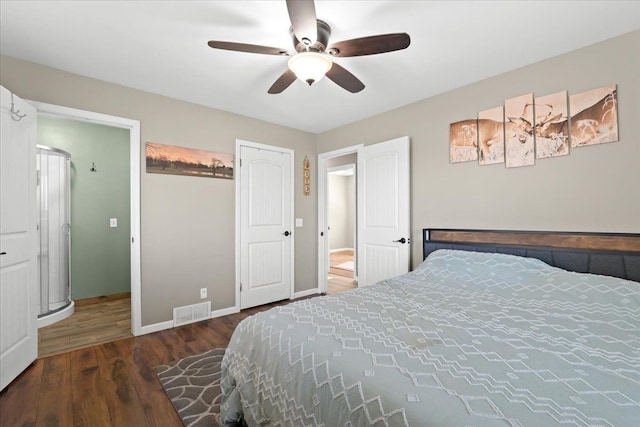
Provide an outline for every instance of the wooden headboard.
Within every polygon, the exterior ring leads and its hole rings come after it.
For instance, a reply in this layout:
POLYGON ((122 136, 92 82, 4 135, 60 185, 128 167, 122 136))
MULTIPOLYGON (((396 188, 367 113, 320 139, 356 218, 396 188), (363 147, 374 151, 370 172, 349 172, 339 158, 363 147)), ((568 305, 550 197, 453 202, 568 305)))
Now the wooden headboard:
POLYGON ((606 275, 640 282, 640 234, 616 233, 590 233, 527 231, 488 230, 423 229, 423 259, 437 249, 453 249, 503 253, 540 259, 550 265, 573 271, 606 275))

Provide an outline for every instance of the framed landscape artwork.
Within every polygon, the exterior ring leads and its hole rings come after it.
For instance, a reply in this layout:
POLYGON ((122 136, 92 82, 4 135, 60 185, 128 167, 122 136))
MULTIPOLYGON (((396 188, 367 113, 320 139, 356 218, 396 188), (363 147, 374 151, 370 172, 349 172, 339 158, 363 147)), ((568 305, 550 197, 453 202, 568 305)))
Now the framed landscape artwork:
POLYGON ((232 154, 222 153, 204 150, 146 142, 146 172, 151 173, 170 174, 229 179, 233 179, 234 163, 232 154))

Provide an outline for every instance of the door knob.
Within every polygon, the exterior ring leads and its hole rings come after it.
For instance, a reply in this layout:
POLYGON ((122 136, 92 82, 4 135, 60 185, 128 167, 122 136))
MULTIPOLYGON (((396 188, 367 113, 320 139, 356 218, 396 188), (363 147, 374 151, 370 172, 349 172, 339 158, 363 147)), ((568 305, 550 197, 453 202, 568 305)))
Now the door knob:
POLYGON ((407 242, 407 241, 404 237, 398 240, 394 240, 393 242, 398 242, 402 244, 403 244, 407 242))
POLYGON ((3 251, 4 252, 0 252, 0 255, 6 255, 7 253, 3 251))
POLYGON ((288 236, 293 233, 290 233, 292 232, 286 231, 282 234, 287 237, 288 236))

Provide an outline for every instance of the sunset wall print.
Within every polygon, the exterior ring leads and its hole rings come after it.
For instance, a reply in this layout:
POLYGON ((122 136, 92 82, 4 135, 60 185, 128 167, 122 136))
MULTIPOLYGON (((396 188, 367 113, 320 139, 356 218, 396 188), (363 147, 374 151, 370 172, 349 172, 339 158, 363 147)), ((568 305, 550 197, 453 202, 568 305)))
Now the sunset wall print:
POLYGON ((232 154, 222 153, 204 150, 146 142, 146 172, 151 173, 170 174, 229 179, 233 179, 234 163, 232 154))

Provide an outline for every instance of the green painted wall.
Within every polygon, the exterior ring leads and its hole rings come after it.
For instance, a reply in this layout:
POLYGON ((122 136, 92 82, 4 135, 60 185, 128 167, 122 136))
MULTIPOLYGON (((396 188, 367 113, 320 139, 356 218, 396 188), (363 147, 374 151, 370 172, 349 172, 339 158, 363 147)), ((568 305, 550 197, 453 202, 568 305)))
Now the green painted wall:
POLYGON ((72 300, 80 299, 126 292, 130 292, 130 163, 128 130, 81 122, 38 116, 38 143, 66 151, 71 154, 71 268, 72 300), (118 227, 112 229, 109 225, 109 218, 117 218, 118 227), (98 172, 90 171, 93 161, 98 172))

